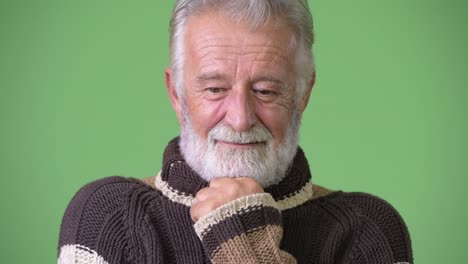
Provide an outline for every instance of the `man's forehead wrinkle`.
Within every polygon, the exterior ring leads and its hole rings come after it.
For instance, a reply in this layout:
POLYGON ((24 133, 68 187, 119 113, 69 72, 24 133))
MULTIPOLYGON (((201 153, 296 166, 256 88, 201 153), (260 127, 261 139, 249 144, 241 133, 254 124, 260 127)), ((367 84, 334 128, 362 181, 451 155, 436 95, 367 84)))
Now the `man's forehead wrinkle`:
MULTIPOLYGON (((231 35, 223 36, 216 36, 218 32, 211 32, 213 33, 205 32, 206 33, 199 32, 197 33, 193 32, 191 37, 191 41, 197 46, 199 50, 212 47, 217 48, 231 48, 243 50, 250 48, 273 49, 279 52, 283 52, 285 50, 280 47, 282 46, 275 43, 271 43, 271 40, 265 41, 266 40, 261 38, 259 42, 255 37, 255 35, 251 37, 249 36, 235 36, 235 34, 231 35), (238 40, 240 37, 244 38, 240 41, 238 40)), ((289 42, 284 46, 287 47, 290 45, 289 42)), ((266 34, 263 35, 267 36, 266 34)))
POLYGON ((233 51, 231 52, 239 55, 253 53, 269 53, 280 54, 284 53, 284 50, 279 47, 275 45, 269 45, 253 44, 238 46, 239 45, 220 44, 222 43, 218 44, 215 44, 201 45, 196 49, 199 51, 204 51, 208 49, 214 49, 237 50, 237 52, 233 51))
POLYGON ((198 57, 202 60, 220 60, 243 61, 272 62, 274 63, 287 65, 291 64, 286 53, 285 55, 284 52, 280 52, 280 49, 274 50, 265 50, 265 48, 259 45, 255 47, 258 50, 240 51, 232 46, 221 46, 211 45, 202 48, 199 50, 200 56, 198 57), (254 59, 250 58, 246 58, 243 56, 248 56, 251 55, 255 55, 254 59), (212 48, 216 49, 221 48, 217 52, 213 52, 212 48), (228 47, 227 51, 222 49, 228 47))
MULTIPOLYGON (((285 86, 291 76, 285 74, 289 71, 286 63, 279 63, 275 61, 280 59, 276 57, 272 59, 267 59, 245 60, 252 65, 248 67, 249 73, 247 79, 253 83, 261 81, 266 81, 273 82, 285 86)), ((220 80, 222 79, 229 82, 233 81, 232 77, 236 79, 239 73, 238 70, 240 70, 238 62, 243 62, 237 58, 215 57, 208 60, 204 60, 199 66, 198 75, 194 80, 201 81, 210 79, 212 80, 216 79, 220 80), (229 60, 228 64, 224 63, 229 60)))
POLYGON ((209 54, 202 55, 201 59, 208 59, 220 61, 230 61, 247 62, 251 61, 252 62, 268 62, 269 64, 278 65, 287 65, 291 64, 286 57, 280 56, 275 55, 277 54, 267 54, 270 55, 274 55, 266 59, 265 56, 266 54, 251 53, 245 54, 231 54, 224 56, 215 55, 217 57, 209 57, 214 55, 212 54, 207 53, 209 54), (242 55, 255 55, 255 59, 248 58, 238 57, 242 55))

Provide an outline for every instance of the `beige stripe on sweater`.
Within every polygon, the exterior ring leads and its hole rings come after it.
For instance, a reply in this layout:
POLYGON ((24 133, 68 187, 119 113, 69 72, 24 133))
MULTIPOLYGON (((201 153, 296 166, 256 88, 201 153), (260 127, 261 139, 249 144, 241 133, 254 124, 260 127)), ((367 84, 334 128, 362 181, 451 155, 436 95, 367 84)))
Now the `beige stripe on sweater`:
POLYGON ((287 252, 280 249, 279 245, 282 235, 282 229, 280 226, 272 225, 268 225, 259 230, 239 235, 223 243, 215 250, 211 259, 214 264, 231 264, 245 263, 249 264, 268 263, 283 263, 287 264, 296 262, 295 258, 287 252))

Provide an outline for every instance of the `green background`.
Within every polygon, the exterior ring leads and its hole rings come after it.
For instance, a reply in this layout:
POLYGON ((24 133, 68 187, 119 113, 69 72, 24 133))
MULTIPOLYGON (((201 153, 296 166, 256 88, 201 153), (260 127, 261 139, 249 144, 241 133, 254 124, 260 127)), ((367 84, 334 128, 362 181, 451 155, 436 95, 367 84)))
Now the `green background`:
MULTIPOLYGON (((173 1, 80 0, 4 1, 0 2, 0 122, 1 224, 1 263, 56 263, 58 233, 62 215, 73 194, 85 183, 109 175, 144 177, 155 174, 161 166, 161 155, 167 141, 178 134, 178 123, 167 98, 162 72, 168 64, 168 37, 167 28, 173 1)), ((310 161, 315 182, 330 188, 351 191, 367 191, 386 199, 396 207, 405 219, 412 237, 416 263, 468 263, 467 200, 465 195, 468 166, 467 118, 468 2, 452 0, 369 0, 351 1, 310 0, 316 31, 317 82, 304 117, 300 141, 310 161)))

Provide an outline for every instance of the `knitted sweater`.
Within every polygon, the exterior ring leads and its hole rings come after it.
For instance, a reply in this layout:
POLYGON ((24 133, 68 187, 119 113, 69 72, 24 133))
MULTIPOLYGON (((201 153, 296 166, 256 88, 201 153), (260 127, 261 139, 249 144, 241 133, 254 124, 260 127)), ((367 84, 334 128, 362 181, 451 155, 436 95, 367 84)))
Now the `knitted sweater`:
POLYGON ((363 193, 332 192, 312 184, 308 164, 303 152, 299 149, 285 178, 279 183, 265 189, 265 193, 251 195, 237 199, 224 205, 193 223, 189 211, 198 190, 208 186, 184 161, 179 149, 178 138, 169 143, 164 154, 162 171, 157 176, 145 181, 115 176, 98 180, 82 187, 73 198, 66 211, 61 226, 58 263, 220 263, 224 264, 235 263, 390 263, 412 263, 412 252, 408 231, 402 219, 393 207, 379 198, 363 193))

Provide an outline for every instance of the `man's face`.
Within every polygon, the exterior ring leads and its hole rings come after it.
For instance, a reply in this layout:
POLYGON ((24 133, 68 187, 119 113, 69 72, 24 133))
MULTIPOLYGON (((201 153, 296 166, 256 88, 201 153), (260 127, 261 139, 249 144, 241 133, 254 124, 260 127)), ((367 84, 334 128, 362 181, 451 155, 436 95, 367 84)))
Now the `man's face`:
MULTIPOLYGON (((188 163, 203 177, 208 180, 214 177, 233 176, 252 176, 265 185, 275 182, 284 175, 254 175, 257 174, 284 174, 286 168, 268 168, 278 166, 287 167, 294 156, 297 146, 297 123, 303 108, 294 100, 297 75, 295 71, 296 52, 294 42, 294 35, 289 27, 279 21, 271 23, 253 32, 247 25, 235 23, 215 13, 209 13, 192 17, 187 24, 185 39, 184 98, 178 98, 170 91, 172 101, 182 126, 181 147, 188 163)), ((169 84, 175 82, 170 80, 172 74, 168 72, 169 84)))

